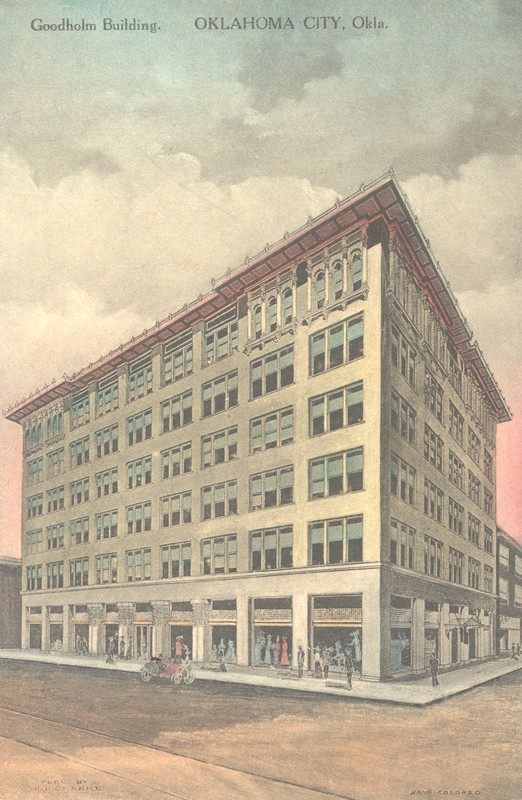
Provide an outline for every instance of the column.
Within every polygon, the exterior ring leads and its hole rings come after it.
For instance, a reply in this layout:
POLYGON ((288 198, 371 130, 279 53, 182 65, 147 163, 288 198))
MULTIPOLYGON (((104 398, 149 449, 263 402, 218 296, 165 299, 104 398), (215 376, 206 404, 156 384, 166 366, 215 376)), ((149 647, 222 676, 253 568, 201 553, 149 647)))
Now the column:
POLYGON ((325 286, 325 295, 324 306, 328 307, 330 300, 330 259, 328 255, 326 255, 323 261, 324 276, 325 286))
POLYGON ((93 604, 88 606, 89 630, 89 653, 92 655, 97 655, 104 652, 102 637, 100 633, 100 629, 104 621, 104 608, 102 604, 93 604))
POLYGON ((342 253, 343 275, 343 294, 347 294, 349 290, 348 287, 348 252, 347 241, 345 237, 343 237, 342 242, 342 253))
POLYGON ((446 665, 450 664, 451 656, 451 642, 450 638, 451 634, 449 628, 445 627, 449 624, 449 603, 443 603, 441 607, 440 623, 441 627, 440 640, 440 651, 439 660, 441 665, 446 665))
POLYGON ((22 604, 21 615, 21 649, 25 650, 29 649, 30 639, 29 641, 30 633, 30 628, 28 607, 22 604))
POLYGON ((309 633, 308 616, 308 594, 298 594, 292 596, 292 664, 295 670, 297 663, 297 658, 298 646, 301 645, 305 652, 305 663, 310 669, 309 633))
POLYGON ((362 285, 367 284, 368 280, 368 227, 366 224, 361 230, 362 259, 362 285))
POLYGON ((209 636, 210 604, 207 600, 192 600, 193 616, 193 647, 192 660, 196 662, 203 662, 205 659, 207 641, 209 636))
POLYGON ((71 636, 72 620, 71 607, 68 605, 63 605, 63 616, 62 623, 63 627, 62 648, 63 653, 74 652, 74 645, 71 649, 71 636))
MULTIPOLYGON (((381 610, 380 587, 377 581, 375 586, 363 592, 362 601, 362 678, 367 680, 376 681, 380 680, 383 675, 383 670, 381 666, 381 648, 385 659, 385 653, 388 653, 388 662, 390 647, 390 626, 387 624, 387 634, 382 629, 384 622, 381 618, 381 610)), ((390 604, 390 594, 382 601, 386 600, 388 608, 390 604)))
POLYGON ((295 266, 293 269, 291 287, 292 285, 292 302, 293 316, 293 320, 296 320, 297 316, 297 269, 295 266))
POLYGON ((312 280, 313 268, 311 259, 308 259, 307 264, 306 272, 307 276, 307 294, 308 310, 309 314, 312 310, 312 280))
POLYGON ((119 632, 118 630, 119 642, 123 636, 125 643, 125 658, 129 658, 133 657, 133 646, 134 648, 133 635, 134 605, 133 603, 118 603, 118 618, 119 632))
POLYGON ((253 337, 253 332, 252 309, 252 295, 250 291, 247 295, 247 340, 250 341, 253 337))
POLYGON ((152 602, 153 639, 152 644, 152 649, 153 655, 158 655, 161 653, 166 656, 170 653, 169 631, 170 605, 168 601, 152 602))
POLYGON ((250 631, 249 608, 249 598, 246 596, 238 595, 236 603, 236 638, 237 664, 243 666, 248 666, 249 662, 249 641, 250 631))
POLYGON ((41 650, 45 652, 49 649, 49 631, 48 608, 46 605, 42 605, 41 624, 41 650))
POLYGON ((424 598, 414 598, 412 605, 412 668, 414 672, 422 672, 425 668, 425 602, 424 598))

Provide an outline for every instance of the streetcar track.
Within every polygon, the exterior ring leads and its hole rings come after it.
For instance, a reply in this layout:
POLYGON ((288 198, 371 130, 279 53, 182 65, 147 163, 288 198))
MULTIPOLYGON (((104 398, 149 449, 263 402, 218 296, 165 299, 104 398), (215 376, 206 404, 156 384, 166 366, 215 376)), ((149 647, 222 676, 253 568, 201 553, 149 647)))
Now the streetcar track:
MULTIPOLYGON (((262 780, 271 783, 275 783, 290 787, 311 791, 326 797, 339 798, 339 800, 356 800, 332 790, 328 790, 313 785, 297 783, 283 778, 273 777, 249 770, 218 763, 203 758, 174 751, 159 746, 100 732, 96 730, 78 725, 75 725, 32 713, 22 711, 4 706, 0 706, 0 710, 16 715, 46 722, 66 728, 83 732, 108 740, 159 752, 199 764, 216 768, 262 780)), ((82 762, 61 753, 46 749, 37 745, 24 742, 19 742, 25 745, 99 771, 120 779, 124 777, 82 762)), ((183 800, 189 800, 185 796, 169 792, 165 790, 158 790, 168 795, 183 800)), ((149 788, 153 788, 146 784, 125 777, 124 779, 149 788)), ((0 737, 14 742, 19 740, 0 734, 0 737)))

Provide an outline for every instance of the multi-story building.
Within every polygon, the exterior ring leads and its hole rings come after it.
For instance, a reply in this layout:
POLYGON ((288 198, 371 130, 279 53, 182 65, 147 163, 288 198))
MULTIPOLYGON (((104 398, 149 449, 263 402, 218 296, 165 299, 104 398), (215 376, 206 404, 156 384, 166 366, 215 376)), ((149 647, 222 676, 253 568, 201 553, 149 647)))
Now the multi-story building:
POLYGON ((0 560, 0 648, 11 649, 20 647, 21 637, 21 559, 1 555, 0 560))
POLYGON ((522 545, 501 528, 497 527, 497 563, 498 617, 497 627, 498 635, 498 650, 500 654, 511 651, 513 645, 521 645, 522 639, 522 545))
POLYGON ((510 419, 509 410, 419 226, 393 176, 388 174, 214 282, 210 292, 80 372, 59 380, 10 409, 7 416, 24 427, 23 647, 72 649, 84 638, 93 653, 103 652, 111 636, 129 656, 175 652, 177 642, 187 646, 196 662, 219 658, 255 667, 291 664, 300 643, 311 658, 315 647, 330 647, 333 670, 342 664, 344 650, 350 649, 365 678, 378 680, 399 672, 424 670, 427 656, 435 651, 443 665, 491 656, 495 641, 495 440, 497 423, 510 419))

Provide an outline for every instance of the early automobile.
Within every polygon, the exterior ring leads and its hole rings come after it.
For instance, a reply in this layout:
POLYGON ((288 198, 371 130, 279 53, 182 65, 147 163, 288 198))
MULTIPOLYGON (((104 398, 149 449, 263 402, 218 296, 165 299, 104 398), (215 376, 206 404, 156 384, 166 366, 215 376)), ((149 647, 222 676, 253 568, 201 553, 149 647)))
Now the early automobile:
POLYGON ((146 683, 150 682, 154 678, 164 678, 169 680, 176 685, 183 683, 190 684, 194 683, 194 675, 190 661, 181 661, 178 659, 164 659, 161 657, 152 657, 143 667, 140 672, 141 680, 146 683))

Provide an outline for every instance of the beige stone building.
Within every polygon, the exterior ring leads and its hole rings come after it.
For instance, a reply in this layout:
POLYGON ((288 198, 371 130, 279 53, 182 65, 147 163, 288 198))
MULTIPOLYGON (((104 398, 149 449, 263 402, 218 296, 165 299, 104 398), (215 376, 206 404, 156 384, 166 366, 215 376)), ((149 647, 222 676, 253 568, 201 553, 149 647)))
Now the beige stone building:
POLYGON ((82 371, 59 380, 10 409, 7 416, 24 427, 23 647, 105 652, 111 641, 126 658, 189 651, 195 662, 222 660, 261 669, 295 664, 298 645, 303 645, 311 669, 316 648, 329 651, 332 672, 343 667, 345 652, 351 653, 364 678, 378 680, 400 672, 422 672, 432 651, 446 665, 488 657, 494 652, 496 595, 495 452, 496 424, 510 418, 506 404, 419 226, 392 174, 386 175, 214 282, 211 291, 82 371))

